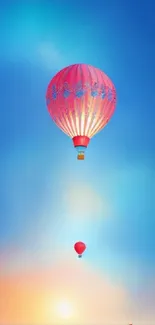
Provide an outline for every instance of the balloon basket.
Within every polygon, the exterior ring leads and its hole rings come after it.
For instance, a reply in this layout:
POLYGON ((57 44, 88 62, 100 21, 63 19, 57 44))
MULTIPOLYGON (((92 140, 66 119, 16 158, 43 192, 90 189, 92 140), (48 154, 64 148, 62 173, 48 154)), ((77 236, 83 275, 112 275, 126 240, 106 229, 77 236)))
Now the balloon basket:
POLYGON ((84 160, 84 154, 82 153, 83 154, 78 154, 77 159, 80 160, 84 160))

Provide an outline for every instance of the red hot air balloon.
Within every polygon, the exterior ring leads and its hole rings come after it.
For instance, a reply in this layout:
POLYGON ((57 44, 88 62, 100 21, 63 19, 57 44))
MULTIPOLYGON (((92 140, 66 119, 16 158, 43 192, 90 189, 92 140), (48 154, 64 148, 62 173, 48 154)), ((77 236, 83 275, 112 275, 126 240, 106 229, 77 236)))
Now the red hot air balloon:
POLYGON ((84 253, 85 249, 86 249, 86 245, 82 242, 78 241, 80 242, 75 243, 74 248, 76 252, 77 253, 79 258, 81 258, 83 253, 84 253))
POLYGON ((84 158, 85 151, 92 137, 106 126, 114 112, 116 104, 116 93, 114 85, 106 74, 98 69, 86 64, 74 64, 58 72, 53 78, 49 84, 47 89, 46 98, 47 107, 52 119, 62 131, 72 138, 74 146, 77 150, 78 154, 77 158, 82 161, 84 158))

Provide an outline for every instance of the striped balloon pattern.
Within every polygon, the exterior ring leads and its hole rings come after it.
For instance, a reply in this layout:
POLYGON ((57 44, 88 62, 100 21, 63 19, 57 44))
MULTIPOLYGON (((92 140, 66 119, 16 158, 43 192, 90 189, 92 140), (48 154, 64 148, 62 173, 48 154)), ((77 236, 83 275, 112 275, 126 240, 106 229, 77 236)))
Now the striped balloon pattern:
POLYGON ((97 133, 103 129, 109 121, 113 114, 116 106, 116 90, 110 78, 102 71, 90 65, 82 64, 74 64, 59 71, 50 82, 47 89, 46 98, 47 107, 51 117, 58 127, 65 133, 72 138, 79 136, 85 136, 90 139, 97 133))

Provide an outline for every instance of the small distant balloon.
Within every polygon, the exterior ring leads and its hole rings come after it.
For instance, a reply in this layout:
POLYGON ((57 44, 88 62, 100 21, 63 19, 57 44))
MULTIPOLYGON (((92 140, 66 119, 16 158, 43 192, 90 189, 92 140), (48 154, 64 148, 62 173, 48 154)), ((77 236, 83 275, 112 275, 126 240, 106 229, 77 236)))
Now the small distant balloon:
POLYGON ((52 119, 60 129, 70 137, 72 138, 73 144, 77 152, 77 160, 84 160, 85 152, 91 138, 105 127, 113 115, 116 105, 116 90, 110 78, 102 71, 90 65, 84 64, 74 64, 63 69, 56 74, 50 82, 47 88, 46 99, 47 108, 52 119))
POLYGON ((74 246, 74 249, 78 255, 79 259, 80 257, 81 259, 82 255, 86 249, 86 247, 85 243, 84 243, 80 241, 78 242, 76 242, 74 246))

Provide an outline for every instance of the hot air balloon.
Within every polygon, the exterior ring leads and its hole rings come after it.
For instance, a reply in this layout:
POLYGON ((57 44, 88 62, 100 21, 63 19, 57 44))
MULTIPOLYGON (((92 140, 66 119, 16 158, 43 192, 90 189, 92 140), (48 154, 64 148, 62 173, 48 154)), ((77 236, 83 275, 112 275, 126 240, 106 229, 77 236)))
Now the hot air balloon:
POLYGON ((85 64, 74 64, 63 69, 56 74, 50 82, 47 89, 46 98, 47 107, 51 117, 58 127, 65 133, 72 138, 74 147, 76 148, 78 153, 77 157, 80 161, 84 159, 85 151, 92 137, 106 126, 114 112, 116 104, 116 93, 115 88, 112 82, 106 74, 93 66, 85 64))
POLYGON ((86 249, 86 245, 82 242, 78 241, 80 242, 76 242, 74 246, 74 249, 78 255, 79 258, 81 258, 83 253, 84 253, 85 249, 86 249))

